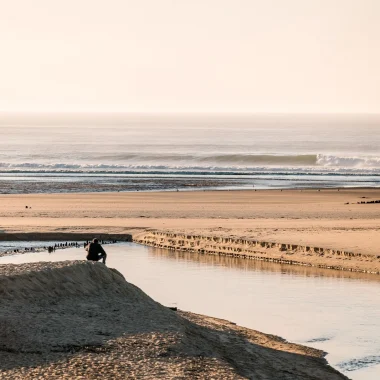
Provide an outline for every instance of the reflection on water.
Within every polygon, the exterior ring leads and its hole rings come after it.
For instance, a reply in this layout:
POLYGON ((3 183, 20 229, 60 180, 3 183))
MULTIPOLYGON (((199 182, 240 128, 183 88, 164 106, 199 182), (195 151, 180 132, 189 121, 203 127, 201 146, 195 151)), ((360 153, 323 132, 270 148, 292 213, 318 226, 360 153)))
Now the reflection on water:
MULTIPOLYGON (((154 249, 129 243, 106 246, 108 257, 107 265, 118 269, 131 282, 138 286, 153 298, 165 305, 176 305, 181 309, 226 319, 257 330, 281 336, 289 340, 321 349, 329 353, 327 358, 330 363, 353 379, 379 380, 380 376, 380 317, 380 286, 378 276, 370 275, 260 262, 234 258, 202 255, 154 249)), ((84 258, 84 250, 73 248, 50 254, 43 252, 0 258, 0 263, 19 263, 29 261, 48 261, 71 260, 84 258)))
POLYGON ((157 257, 159 256, 174 260, 199 262, 205 264, 213 266, 221 266, 231 268, 238 268, 244 270, 253 270, 263 272, 275 272, 284 274, 295 275, 306 277, 331 277, 339 279, 350 279, 380 282, 380 276, 371 274, 356 272, 345 271, 317 268, 309 266, 304 266, 285 264, 281 264, 255 260, 249 260, 241 258, 193 253, 188 252, 172 251, 149 247, 150 254, 157 257))
MULTIPOLYGON (((242 325, 269 333, 274 333, 295 342, 321 349, 329 353, 327 357, 330 363, 353 379, 380 379, 380 355, 373 355, 380 351, 380 341, 378 331, 380 324, 380 303, 379 288, 380 276, 361 273, 323 269, 303 266, 297 266, 219 256, 156 249, 150 248, 148 253, 151 258, 174 261, 181 265, 195 267, 204 273, 213 270, 202 268, 219 268, 224 274, 225 284, 219 283, 218 307, 214 303, 205 314, 221 316, 242 325), (219 315, 211 312, 217 307, 219 315)), ((213 273, 200 276, 206 278, 205 282, 218 282, 217 276, 213 273)), ((209 284, 201 293, 203 298, 212 290, 213 285, 209 284)))

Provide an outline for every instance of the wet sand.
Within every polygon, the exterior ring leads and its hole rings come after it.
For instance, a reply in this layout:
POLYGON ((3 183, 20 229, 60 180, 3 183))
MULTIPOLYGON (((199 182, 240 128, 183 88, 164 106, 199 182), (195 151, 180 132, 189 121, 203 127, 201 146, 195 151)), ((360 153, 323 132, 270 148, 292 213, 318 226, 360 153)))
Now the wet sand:
POLYGON ((123 177, 109 175, 101 179, 95 173, 93 179, 91 176, 78 178, 62 177, 58 175, 52 175, 46 178, 42 177, 34 177, 30 174, 24 177, 18 176, 17 180, 13 179, 0 178, 0 194, 31 194, 40 193, 44 194, 49 193, 84 193, 99 192, 154 191, 174 190, 178 189, 185 190, 190 190, 216 188, 229 188, 247 186, 247 180, 241 179, 229 179, 217 178, 213 179, 201 177, 193 177, 189 178, 178 176, 174 178, 160 178, 159 176, 123 177))

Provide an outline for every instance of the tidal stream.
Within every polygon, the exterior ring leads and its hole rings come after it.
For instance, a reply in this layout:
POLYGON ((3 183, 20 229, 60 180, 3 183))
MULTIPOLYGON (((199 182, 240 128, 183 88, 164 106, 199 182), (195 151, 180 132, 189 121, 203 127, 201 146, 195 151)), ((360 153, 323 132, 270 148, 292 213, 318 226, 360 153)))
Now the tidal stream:
MULTIPOLYGON (((146 247, 132 243, 120 243, 105 246, 108 256, 107 265, 120 271, 128 281, 139 287, 155 300, 167 306, 176 306, 180 309, 229 320, 243 326, 267 333, 278 335, 290 341, 314 347, 328 352, 327 359, 330 364, 353 380, 378 380, 380 376, 380 276, 258 262, 248 260, 169 251, 146 247)), ((84 259, 85 255, 83 248, 69 248, 52 253, 38 252, 0 257, 0 264, 84 259)), ((5 243, 0 241, 0 250, 5 243)))

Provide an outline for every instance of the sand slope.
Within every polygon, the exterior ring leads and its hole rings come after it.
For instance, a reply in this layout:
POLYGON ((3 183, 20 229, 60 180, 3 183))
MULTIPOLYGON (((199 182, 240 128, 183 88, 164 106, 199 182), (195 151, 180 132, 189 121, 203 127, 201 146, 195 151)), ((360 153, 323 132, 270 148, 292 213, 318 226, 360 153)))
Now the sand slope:
POLYGON ((234 257, 286 264, 310 266, 321 268, 376 274, 380 274, 380 255, 365 254, 319 247, 261 241, 247 238, 238 238, 225 236, 221 236, 216 232, 211 235, 194 235, 173 233, 157 231, 147 231, 140 233, 133 234, 133 240, 138 243, 159 248, 213 255, 234 257))
POLYGON ((174 312, 157 303, 136 287, 126 282, 120 273, 101 264, 77 261, 79 262, 43 263, 0 266, 0 379, 66 379, 81 378, 89 379, 164 378, 208 378, 238 379, 242 378, 267 379, 344 379, 345 377, 328 366, 322 357, 323 353, 317 350, 289 343, 279 338, 236 326, 229 322, 183 312, 174 312))

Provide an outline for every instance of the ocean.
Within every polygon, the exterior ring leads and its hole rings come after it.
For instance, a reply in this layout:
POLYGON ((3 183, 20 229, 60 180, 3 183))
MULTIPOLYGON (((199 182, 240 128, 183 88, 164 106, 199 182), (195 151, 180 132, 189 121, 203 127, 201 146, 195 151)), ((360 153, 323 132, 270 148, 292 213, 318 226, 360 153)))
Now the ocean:
POLYGON ((315 188, 338 187, 380 187, 380 116, 347 115, 343 116, 291 116, 287 115, 265 116, 185 116, 71 115, 29 116, 18 117, 13 115, 0 119, 0 193, 100 191, 127 191, 225 189, 315 188))

